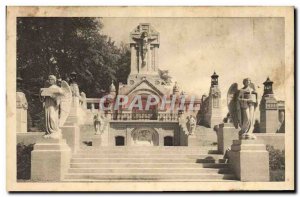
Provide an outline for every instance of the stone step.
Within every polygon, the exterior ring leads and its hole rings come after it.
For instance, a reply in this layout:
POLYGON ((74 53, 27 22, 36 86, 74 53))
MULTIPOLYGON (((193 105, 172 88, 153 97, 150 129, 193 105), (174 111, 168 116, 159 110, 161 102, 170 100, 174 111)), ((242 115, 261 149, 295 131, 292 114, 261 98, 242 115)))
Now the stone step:
POLYGON ((109 149, 101 147, 100 148, 96 148, 91 146, 87 147, 83 148, 85 149, 78 150, 78 152, 76 153, 82 154, 86 154, 87 152, 92 153, 106 153, 104 154, 119 153, 125 154, 132 153, 152 153, 167 154, 178 153, 183 154, 196 153, 201 154, 205 154, 209 153, 210 154, 214 154, 218 153, 217 151, 217 147, 207 148, 198 147, 180 148, 160 148, 162 149, 157 148, 153 148, 135 147, 134 149, 130 148, 123 148, 125 149, 119 148, 113 148, 109 149))
POLYGON ((176 158, 72 158, 71 161, 71 163, 222 163, 226 160, 223 159, 220 159, 216 160, 212 158, 196 159, 176 158))
POLYGON ((144 155, 148 154, 167 155, 194 155, 198 154, 199 155, 210 154, 214 154, 219 155, 219 152, 216 150, 205 150, 185 151, 177 151, 173 150, 167 151, 137 151, 112 151, 94 150, 87 150, 83 151, 77 151, 76 154, 103 154, 107 155, 114 154, 124 155, 135 154, 144 154, 144 155))
POLYGON ((232 174, 210 174, 198 173, 200 174, 194 173, 178 173, 174 174, 174 173, 169 174, 167 173, 156 173, 158 174, 150 173, 129 173, 131 174, 125 173, 120 173, 116 174, 108 173, 69 173, 65 175, 65 179, 82 179, 103 180, 164 180, 179 179, 183 180, 198 179, 230 179, 234 180, 235 176, 232 174))
MULTIPOLYGON (((186 179, 167 179, 155 180, 155 182, 192 182, 236 182, 239 180, 233 179, 205 179, 201 178, 195 179, 187 178, 189 179, 184 178, 186 179)), ((64 179, 63 182, 107 182, 108 180, 102 179, 103 180, 97 179, 64 179)), ((108 181, 111 182, 137 182, 154 181, 152 180, 147 180, 139 179, 141 180, 133 179, 124 179, 120 180, 116 179, 114 180, 110 180, 108 181)))
POLYGON ((131 159, 138 158, 175 158, 198 159, 215 159, 215 160, 219 159, 223 159, 224 156, 223 155, 211 154, 167 154, 151 153, 139 154, 141 153, 132 154, 134 153, 126 154, 121 154, 117 153, 109 154, 94 154, 88 153, 86 154, 76 154, 71 157, 75 159, 78 158, 123 158, 133 158, 131 159))
POLYGON ((72 168, 162 168, 166 169, 173 168, 186 168, 184 169, 191 168, 229 168, 229 164, 227 163, 71 163, 70 166, 72 168))
POLYGON ((71 168, 67 171, 70 173, 213 173, 222 174, 230 172, 230 168, 195 168, 71 168))
POLYGON ((121 151, 155 151, 159 150, 162 151, 166 150, 167 151, 174 150, 178 151, 183 150, 181 151, 188 150, 217 150, 217 146, 213 145, 208 145, 199 147, 181 146, 103 146, 97 149, 100 150, 105 150, 112 151, 116 150, 121 151))

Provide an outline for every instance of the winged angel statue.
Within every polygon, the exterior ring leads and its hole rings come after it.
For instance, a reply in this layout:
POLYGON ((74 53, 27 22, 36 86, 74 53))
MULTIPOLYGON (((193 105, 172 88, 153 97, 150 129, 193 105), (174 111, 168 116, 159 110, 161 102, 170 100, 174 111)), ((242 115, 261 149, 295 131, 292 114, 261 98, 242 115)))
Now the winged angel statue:
POLYGON ((50 85, 48 88, 42 88, 41 90, 42 102, 44 102, 45 114, 45 122, 46 132, 44 136, 44 138, 50 138, 57 139, 61 137, 61 132, 60 127, 63 126, 69 114, 71 108, 72 98, 72 92, 70 88, 70 87, 66 81, 62 81, 61 83, 61 87, 57 86, 56 83, 56 78, 54 75, 50 75, 48 80, 50 85))
POLYGON ((231 116, 235 128, 241 128, 240 133, 239 132, 240 139, 256 139, 255 135, 253 133, 255 116, 255 112, 257 105, 257 93, 254 85, 249 78, 245 78, 243 82, 244 87, 239 90, 238 88, 238 84, 236 83, 232 84, 228 91, 227 97, 227 101, 229 112, 231 116))

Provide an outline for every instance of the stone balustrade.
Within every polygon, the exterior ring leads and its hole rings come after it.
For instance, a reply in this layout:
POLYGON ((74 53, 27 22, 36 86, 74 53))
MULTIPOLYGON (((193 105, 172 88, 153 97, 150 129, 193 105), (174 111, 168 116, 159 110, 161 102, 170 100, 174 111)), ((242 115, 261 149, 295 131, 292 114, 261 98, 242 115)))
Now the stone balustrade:
POLYGON ((150 111, 151 112, 122 112, 116 113, 112 116, 112 120, 125 120, 123 121, 130 120, 138 120, 145 121, 149 120, 153 121, 170 122, 178 122, 178 114, 176 113, 164 112, 160 112, 154 113, 150 111))
POLYGON ((91 111, 94 112, 97 110, 95 109, 99 109, 100 98, 86 98, 85 101, 86 104, 82 106, 86 107, 86 109, 91 111))
MULTIPOLYGON (((138 120, 145 121, 149 120, 153 121, 170 122, 178 122, 179 117, 178 113, 165 112, 161 112, 145 111, 141 112, 121 111, 107 111, 104 113, 106 117, 109 113, 112 116, 109 116, 112 121, 117 121, 138 120)), ((99 109, 100 98, 86 98, 83 102, 82 107, 92 112, 92 113, 96 113, 99 109)))

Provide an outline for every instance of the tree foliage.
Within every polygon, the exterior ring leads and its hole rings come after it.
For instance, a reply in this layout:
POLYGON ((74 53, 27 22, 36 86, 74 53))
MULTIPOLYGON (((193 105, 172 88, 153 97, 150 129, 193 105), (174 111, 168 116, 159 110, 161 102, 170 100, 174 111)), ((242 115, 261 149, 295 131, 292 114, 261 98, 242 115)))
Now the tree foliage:
POLYGON ((29 113, 34 120, 40 119, 42 115, 42 105, 39 101, 38 95, 39 89, 43 87, 46 80, 49 74, 53 74, 60 78, 67 80, 70 73, 74 71, 78 74, 77 77, 80 90, 86 93, 87 97, 100 97, 102 92, 108 90, 109 86, 113 80, 117 86, 119 82, 125 83, 130 70, 130 52, 128 46, 123 44, 119 47, 107 36, 100 33, 103 26, 100 18, 82 18, 74 17, 70 18, 40 17, 23 17, 17 19, 17 77, 23 78, 22 89, 26 95, 29 105, 29 113))
POLYGON ((268 144, 266 148, 269 153, 269 163, 270 177, 270 181, 284 181, 285 179, 285 150, 283 150, 275 149, 273 146, 269 145, 268 144))

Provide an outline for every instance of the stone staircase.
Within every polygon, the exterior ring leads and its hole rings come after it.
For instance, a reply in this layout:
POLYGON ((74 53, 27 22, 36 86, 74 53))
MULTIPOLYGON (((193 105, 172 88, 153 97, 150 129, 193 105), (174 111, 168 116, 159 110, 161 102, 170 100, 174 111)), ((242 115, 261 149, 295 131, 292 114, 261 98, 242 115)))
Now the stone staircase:
POLYGON ((64 180, 67 181, 231 181, 236 179, 229 168, 229 164, 225 163, 223 155, 217 154, 216 147, 214 146, 194 147, 172 146, 174 147, 102 147, 101 150, 96 150, 92 148, 78 151, 77 153, 72 156, 70 166, 64 180))

